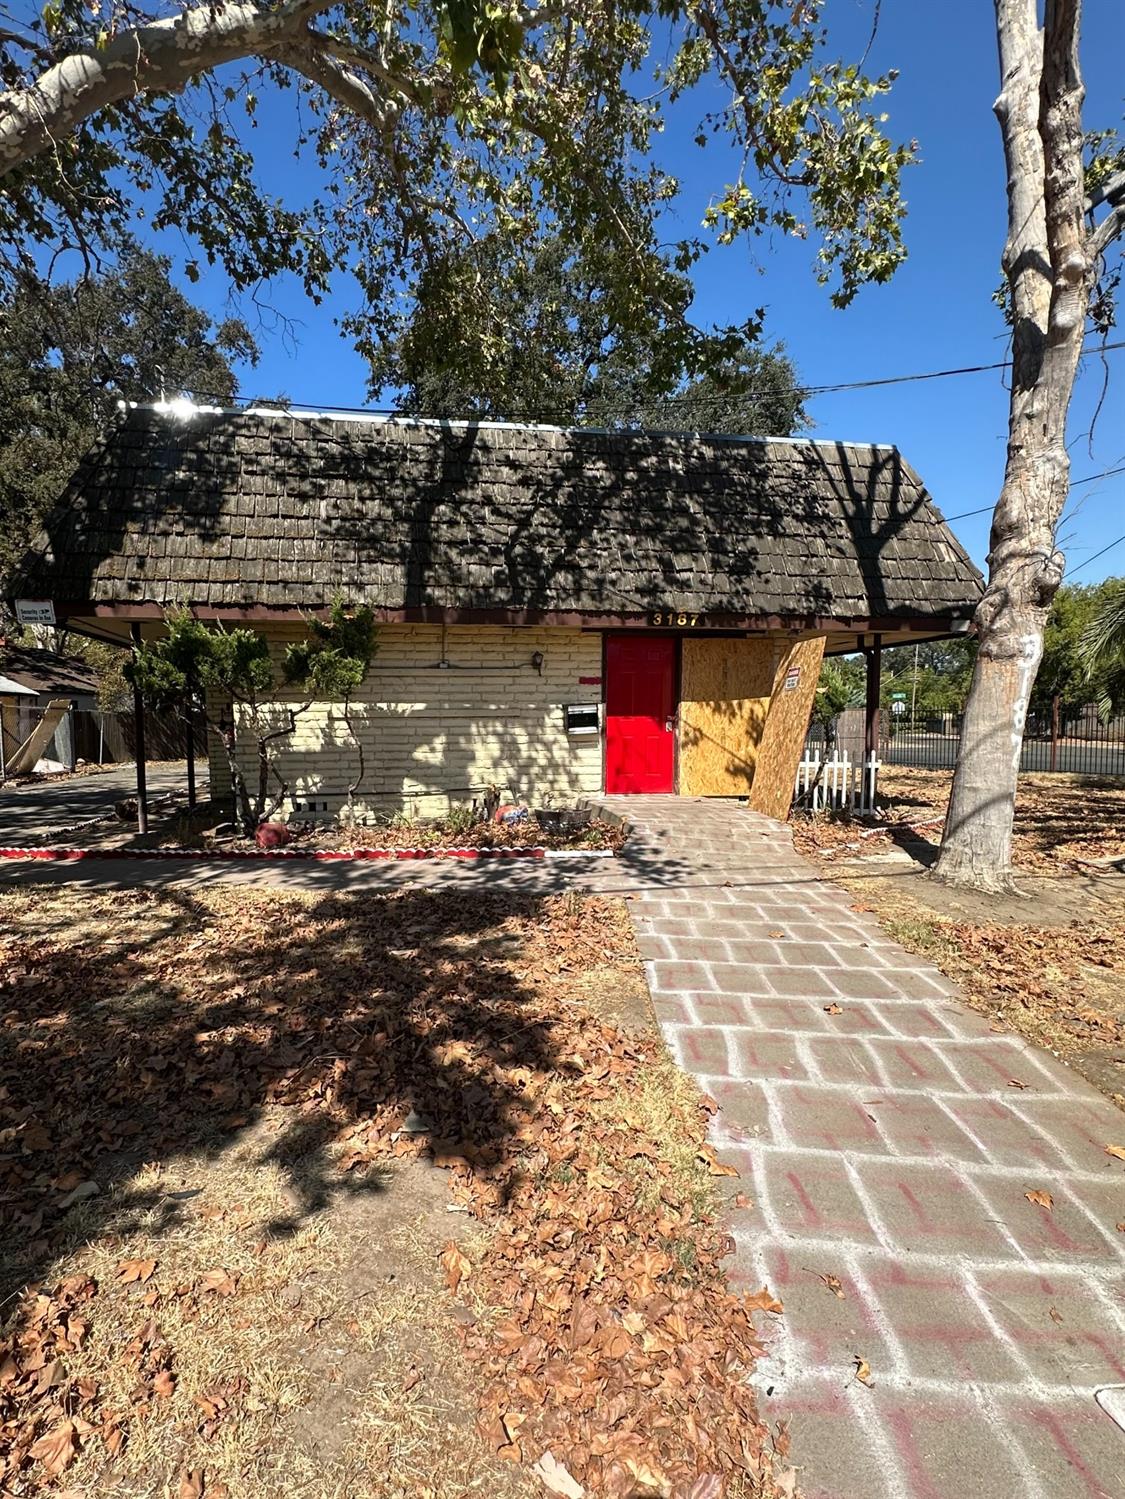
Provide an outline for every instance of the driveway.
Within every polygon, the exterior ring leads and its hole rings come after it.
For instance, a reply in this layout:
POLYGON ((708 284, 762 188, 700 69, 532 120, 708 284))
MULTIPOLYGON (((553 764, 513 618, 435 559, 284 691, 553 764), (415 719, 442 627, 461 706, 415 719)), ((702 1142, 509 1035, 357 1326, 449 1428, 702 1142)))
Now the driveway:
MULTIPOLYGON (((13 787, 0 787, 0 847, 20 847, 59 828, 65 828, 112 811, 116 802, 136 793, 136 766, 129 764, 110 771, 13 787)), ((150 797, 171 791, 186 790, 186 764, 168 765, 148 768, 148 788, 150 797)))

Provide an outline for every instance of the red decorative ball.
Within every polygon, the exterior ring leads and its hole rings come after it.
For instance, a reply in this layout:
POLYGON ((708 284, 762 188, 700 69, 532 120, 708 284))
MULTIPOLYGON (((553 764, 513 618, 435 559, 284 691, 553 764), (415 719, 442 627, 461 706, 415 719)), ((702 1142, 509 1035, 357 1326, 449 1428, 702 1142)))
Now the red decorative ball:
POLYGON ((287 845, 291 840, 291 834, 286 824, 277 822, 265 822, 258 826, 255 833, 255 841, 258 848, 268 849, 281 847, 287 845))

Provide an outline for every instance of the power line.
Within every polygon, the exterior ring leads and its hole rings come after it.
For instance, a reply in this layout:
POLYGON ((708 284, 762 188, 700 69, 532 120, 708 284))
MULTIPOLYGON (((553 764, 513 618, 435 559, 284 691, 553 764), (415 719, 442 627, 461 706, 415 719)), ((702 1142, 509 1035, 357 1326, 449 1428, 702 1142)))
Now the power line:
MULTIPOLYGON (((1125 473, 1125 464, 1071 481, 1070 489, 1097 481, 1101 479, 1125 473)), ((990 505, 944 518, 948 522, 991 512, 995 509, 995 505, 990 505)))
POLYGON ((1125 541, 1125 534, 1123 534, 1094 554, 1080 563, 1073 569, 1069 570, 1070 573, 1076 572, 1088 566, 1111 550, 1125 541))
MULTIPOLYGON (((802 400, 822 395, 928 381, 1008 369, 1012 368, 1012 360, 876 378, 861 381, 829 383, 795 387, 795 393, 802 400)), ((663 403, 669 416, 692 407, 707 408, 725 404, 742 396, 769 395, 775 392, 775 385, 755 385, 751 382, 741 389, 728 392, 684 392, 646 402, 638 402, 638 406, 650 404, 659 410, 663 403)), ((288 409, 330 409, 338 413, 374 416, 380 415, 406 417, 416 414, 392 407, 342 405, 323 401, 304 402, 289 398, 288 409)), ((501 419, 510 421, 557 420, 562 424, 575 424, 576 418, 574 412, 560 412, 557 407, 526 407, 501 419)), ((1084 349, 1083 354, 1100 354, 1125 348, 1125 339, 1084 349)), ((269 403, 267 398, 251 396, 243 390, 221 398, 269 403)), ((616 413, 608 404, 601 412, 605 418, 612 419, 616 413)), ((448 420, 492 420, 501 418, 452 417, 448 420)), ((625 418, 633 413, 622 407, 619 414, 625 418)), ((202 398, 213 396, 211 392, 196 392, 202 398)), ((590 404, 596 412, 597 405, 595 401, 590 404)))

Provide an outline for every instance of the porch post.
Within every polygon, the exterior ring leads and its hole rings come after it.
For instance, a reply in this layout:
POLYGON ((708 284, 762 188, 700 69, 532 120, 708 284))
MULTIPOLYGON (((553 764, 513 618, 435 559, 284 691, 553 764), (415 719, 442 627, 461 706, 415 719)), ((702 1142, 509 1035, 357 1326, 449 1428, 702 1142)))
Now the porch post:
MULTIPOLYGON (((143 836, 148 830, 148 814, 143 697, 138 687, 134 685, 133 697, 135 740, 136 778, 138 811, 137 818, 137 832, 143 836)), ((140 623, 134 622, 131 626, 131 635, 135 651, 142 643, 140 623)))
POLYGON ((197 803, 194 746, 195 718, 194 701, 194 679, 189 669, 186 681, 186 710, 185 714, 187 730, 187 773, 188 805, 189 811, 195 809, 197 803))
POLYGON ((881 635, 876 634, 873 638, 873 647, 865 647, 864 652, 866 667, 865 744, 865 757, 877 757, 879 746, 881 670, 881 656, 882 646, 881 635))

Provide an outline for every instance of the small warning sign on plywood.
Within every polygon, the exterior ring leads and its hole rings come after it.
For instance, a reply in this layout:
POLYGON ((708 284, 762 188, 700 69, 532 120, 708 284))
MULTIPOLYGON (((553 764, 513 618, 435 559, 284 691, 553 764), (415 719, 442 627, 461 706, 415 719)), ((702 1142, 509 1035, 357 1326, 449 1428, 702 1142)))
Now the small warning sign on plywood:
POLYGON ((784 679, 783 690, 788 691, 792 691, 797 689, 800 683, 801 675, 801 668, 797 664, 788 668, 784 679))

